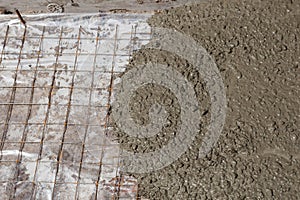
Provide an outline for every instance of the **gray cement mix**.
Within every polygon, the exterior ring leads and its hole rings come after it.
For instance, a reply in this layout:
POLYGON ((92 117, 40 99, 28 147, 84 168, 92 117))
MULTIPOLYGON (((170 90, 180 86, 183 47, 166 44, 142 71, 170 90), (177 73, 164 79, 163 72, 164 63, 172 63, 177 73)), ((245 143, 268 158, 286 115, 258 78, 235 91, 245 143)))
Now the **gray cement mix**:
MULTIPOLYGON (((133 174, 139 181, 139 195, 151 199, 296 199, 300 199, 300 134, 299 130, 300 126, 300 87, 299 68, 300 48, 299 44, 300 28, 300 1, 292 0, 240 0, 213 0, 190 6, 185 6, 164 11, 152 17, 149 21, 150 25, 174 29, 190 36, 206 49, 215 60, 220 71, 225 85, 228 104, 226 123, 217 144, 204 159, 198 159, 198 152, 210 112, 210 102, 201 77, 187 61, 167 52, 155 50, 143 49, 135 54, 127 70, 149 61, 165 64, 175 68, 187 78, 193 85, 202 108, 203 118, 201 129, 196 139, 190 149, 171 165, 161 170, 147 174, 133 174)), ((135 152, 143 152, 152 151, 163 145, 171 138, 176 136, 176 127, 180 122, 180 104, 168 89, 154 85, 147 85, 138 90, 130 102, 132 116, 138 124, 147 124, 149 111, 152 104, 159 103, 165 106, 168 113, 168 122, 157 136, 147 139, 138 139, 130 137, 116 128, 115 134, 124 149, 135 152)))
MULTIPOLYGON (((144 49, 137 52, 127 70, 149 61, 165 64, 175 68, 180 72, 193 84, 199 101, 202 107, 202 125, 198 135, 190 150, 168 167, 150 174, 133 174, 139 181, 139 195, 149 199, 300 199, 300 135, 299 131, 300 121, 300 87, 299 70, 300 50, 299 44, 300 26, 300 2, 296 0, 211 0, 192 5, 164 11, 151 18, 148 22, 153 26, 172 28, 192 37, 213 56, 221 73, 225 85, 228 104, 226 123, 218 143, 204 159, 199 159, 198 154, 201 143, 210 114, 210 102, 201 77, 187 61, 167 52, 144 49)), ((157 136, 147 139, 138 139, 129 137, 116 129, 115 135, 124 149, 136 152, 143 152, 152 151, 166 144, 172 137, 176 137, 176 128, 180 123, 180 106, 174 95, 168 89, 154 85, 147 85, 138 90, 130 102, 133 117, 138 124, 146 124, 149 120, 148 114, 152 104, 157 103, 163 104, 169 114, 168 122, 157 136)), ((130 8, 134 5, 134 10, 145 10, 148 0, 140 5, 130 0, 127 7, 109 4, 106 0, 108 7, 98 1, 75 2, 81 7, 72 6, 70 2, 61 1, 64 6, 66 12, 97 12, 102 10, 107 11, 111 9, 130 8), (98 2, 100 6, 95 6, 91 11, 91 5, 98 2)), ((34 4, 37 1, 0 1, 2 7, 6 7, 9 11, 16 7, 24 14, 47 12, 48 2, 44 1, 34 4)), ((161 5, 155 3, 150 10, 154 10, 161 5)))

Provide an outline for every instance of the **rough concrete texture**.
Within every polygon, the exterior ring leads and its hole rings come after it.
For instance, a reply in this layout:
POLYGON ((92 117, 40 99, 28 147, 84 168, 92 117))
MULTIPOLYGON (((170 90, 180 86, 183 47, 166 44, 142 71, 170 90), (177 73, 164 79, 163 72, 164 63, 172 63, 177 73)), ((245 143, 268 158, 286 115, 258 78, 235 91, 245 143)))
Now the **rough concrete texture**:
MULTIPOLYGON (((150 199, 300 199, 300 183, 300 121, 299 116, 300 112, 300 71, 299 67, 300 49, 299 45, 300 25, 300 1, 292 0, 247 0, 238 1, 215 0, 195 5, 182 7, 165 11, 152 17, 148 22, 153 26, 158 26, 175 29, 192 37, 214 57, 224 81, 228 103, 227 118, 223 132, 218 142, 209 155, 202 159, 197 158, 199 148, 201 144, 201 133, 189 150, 175 162, 166 168, 149 174, 135 175, 138 179, 140 195, 150 199)), ((152 138, 145 142, 129 137, 122 133, 116 134, 125 149, 139 152, 154 149, 164 144, 163 135, 168 140, 178 121, 178 102, 174 99, 166 110, 170 112, 169 117, 171 124, 156 138, 152 138)), ((194 69, 184 60, 174 57, 166 52, 155 52, 145 49, 139 51, 135 56, 128 69, 142 63, 154 61, 176 67, 181 73, 188 74, 194 69)), ((159 101, 164 105, 163 97, 165 93, 168 98, 174 97, 166 91, 154 91, 146 87, 141 89, 131 101, 133 105, 145 98, 145 105, 132 107, 133 116, 139 124, 147 122, 149 104, 159 101)), ((205 91, 197 89, 201 81, 200 77, 190 81, 195 85, 195 90, 199 92, 200 103, 205 106, 205 91)))

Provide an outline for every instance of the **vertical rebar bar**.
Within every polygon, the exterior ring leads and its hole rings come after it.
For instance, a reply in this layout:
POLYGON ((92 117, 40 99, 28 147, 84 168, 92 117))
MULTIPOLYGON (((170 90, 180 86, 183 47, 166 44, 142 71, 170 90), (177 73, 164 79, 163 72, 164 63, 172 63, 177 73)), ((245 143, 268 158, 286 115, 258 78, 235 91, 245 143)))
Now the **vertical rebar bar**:
MULTIPOLYGON (((52 77, 52 81, 50 89, 48 95, 48 104, 46 114, 44 119, 44 123, 41 138, 40 143, 40 147, 38 157, 36 161, 36 164, 34 172, 32 193, 31 198, 31 200, 35 200, 36 198, 36 194, 37 190, 36 186, 37 172, 40 160, 42 155, 44 142, 47 125, 49 117, 49 115, 51 107, 53 91, 55 87, 55 82, 57 70, 59 54, 59 52, 56 53, 56 58, 52 77)), ((62 37, 63 31, 63 27, 61 27, 58 45, 58 51, 60 50, 61 46, 62 37)))
POLYGON ((2 153, 5 143, 9 126, 9 124, 11 117, 14 104, 15 97, 16 91, 17 81, 19 69, 21 62, 21 58, 22 52, 24 45, 26 37, 27 29, 27 27, 25 26, 23 34, 22 41, 18 57, 18 61, 17 66, 15 72, 13 85, 12 90, 10 97, 9 105, 8 106, 7 113, 5 121, 4 130, 1 138, 0 149, 1 152, 0 157, 0 163, 2 159, 2 153))
POLYGON ((85 128, 84 133, 84 137, 83 137, 81 153, 80 164, 79 168, 77 181, 76 186, 75 196, 75 200, 79 199, 79 189, 81 176, 81 172, 83 164, 83 160, 85 148, 86 139, 88 132, 90 121, 91 110, 91 106, 92 94, 94 86, 95 72, 97 56, 98 47, 99 43, 100 27, 98 27, 95 43, 95 52, 93 60, 92 74, 92 78, 90 88, 88 108, 88 116, 87 116, 85 128))
MULTIPOLYGON (((104 131, 106 136, 108 135, 109 123, 109 118, 111 106, 112 91, 113 87, 114 74, 115 60, 117 48, 118 27, 118 25, 117 24, 115 28, 114 45, 113 56, 112 61, 112 65, 110 73, 111 77, 110 76, 110 81, 108 91, 109 94, 108 95, 107 110, 105 118, 104 131)), ((95 200, 97 200, 99 184, 100 177, 101 177, 102 166, 103 152, 101 155, 100 161, 99 165, 100 164, 98 172, 98 177, 96 185, 96 191, 95 200)), ((101 147, 104 148, 104 145, 101 147)), ((118 171, 118 170, 119 169, 115 170, 118 171)))
POLYGON ((0 66, 2 63, 3 57, 6 45, 8 40, 9 26, 7 26, 5 37, 3 44, 3 46, 0 59, 0 66))
POLYGON ((37 73, 40 59, 40 55, 42 50, 42 43, 44 38, 45 28, 44 26, 43 29, 39 44, 39 47, 37 60, 36 65, 34 71, 34 76, 33 78, 31 91, 30 98, 29 102, 27 115, 23 130, 22 137, 20 144, 18 158, 17 158, 15 171, 14 178, 14 186, 10 196, 10 199, 15 199, 16 192, 17 188, 17 184, 19 180, 20 170, 20 165, 22 161, 22 153, 26 142, 28 130, 29 120, 31 116, 32 110, 32 104, 34 95, 35 85, 37 77, 37 73))
POLYGON ((72 98, 74 86, 75 77, 77 68, 78 57, 79 53, 80 40, 81 32, 81 25, 79 28, 77 41, 77 45, 75 54, 75 58, 74 62, 72 78, 71 82, 71 86, 69 96, 68 102, 66 115, 65 117, 64 128, 62 136, 61 142, 58 153, 57 158, 56 173, 55 171, 54 185, 52 193, 52 199, 54 199, 55 195, 56 183, 59 171, 59 167, 61 162, 62 162, 63 147, 64 145, 65 137, 68 127, 69 118, 71 109, 72 102, 72 98))

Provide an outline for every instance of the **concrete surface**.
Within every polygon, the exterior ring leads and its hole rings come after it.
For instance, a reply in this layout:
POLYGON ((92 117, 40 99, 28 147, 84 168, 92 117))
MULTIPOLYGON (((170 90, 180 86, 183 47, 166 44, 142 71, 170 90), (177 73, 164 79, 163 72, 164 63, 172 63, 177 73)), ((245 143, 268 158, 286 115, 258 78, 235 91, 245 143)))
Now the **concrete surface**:
MULTIPOLYGON (((190 6, 185 6, 165 11, 152 17, 148 22, 153 26, 159 26, 175 29, 192 37, 200 43, 214 58, 221 72, 226 88, 228 107, 226 124, 222 134, 215 148, 203 159, 198 159, 198 154, 203 135, 199 135, 189 151, 167 168, 150 174, 128 174, 137 178, 139 185, 139 195, 151 199, 284 199, 300 200, 300 131, 300 85, 299 70, 300 50, 299 42, 300 28, 300 2, 296 0, 240 0, 213 0, 190 6)), ((164 103, 162 96, 173 99, 171 104, 166 103, 171 124, 162 131, 157 137, 145 140, 139 140, 132 138, 117 130, 112 134, 119 139, 122 148, 136 152, 150 151, 163 145, 172 137, 177 125, 180 105, 169 91, 160 91, 163 89, 146 87, 139 90, 132 103, 133 116, 139 124, 147 123, 150 104, 157 101, 164 103), (145 105, 134 107, 135 103, 145 105), (142 102, 138 101, 143 98, 148 100, 142 102), (145 98, 154 94, 154 98, 145 98)), ((173 66, 186 76, 193 72, 193 67, 185 60, 165 52, 160 52, 144 49, 136 53, 128 69, 142 63, 153 61, 173 66)), ((87 2, 86 7, 78 0, 79 8, 71 6, 70 2, 64 2, 65 12, 76 12, 81 8, 85 11, 91 11, 108 10, 122 7, 126 9, 141 10, 146 10, 145 4, 139 5, 134 1, 128 1, 128 6, 113 5, 107 1, 98 2, 94 9, 87 2)), ((207 92, 200 76, 188 79, 193 83, 198 94, 199 101, 207 111, 202 122, 204 130, 206 123, 205 119, 209 116, 209 102, 207 98, 207 92)), ((9 4, 3 0, 2 4, 10 9, 16 6, 24 13, 47 12, 45 3, 29 7, 27 3, 13 1, 9 4)), ((154 7, 149 10, 163 8, 161 4, 153 3, 154 7)))
MULTIPOLYGON (((299 66, 300 54, 299 38, 300 34, 300 1, 272 0, 231 0, 215 0, 192 6, 185 6, 165 11, 152 17, 148 22, 153 26, 172 28, 192 37, 213 56, 222 75, 226 89, 228 105, 226 124, 217 145, 205 159, 198 159, 198 152, 203 136, 199 135, 189 152, 185 153, 181 158, 165 169, 152 173, 134 176, 138 178, 140 195, 153 199, 294 199, 300 199, 300 94, 300 70, 299 66)), ((116 132, 117 136, 125 149, 133 152, 144 152, 158 148, 176 135, 176 125, 179 119, 178 102, 174 99, 171 105, 167 105, 170 122, 160 134, 153 138, 145 140, 139 140, 132 138, 121 132, 116 132)), ((132 102, 133 115, 138 123, 147 123, 149 104, 157 101, 164 105, 165 97, 172 98, 168 91, 157 88, 141 88, 132 102), (143 98, 145 102, 138 101, 143 98)), ((183 59, 169 53, 143 49, 136 54, 130 66, 135 67, 142 63, 150 62, 157 62, 171 66, 177 69, 187 76, 193 72, 193 67, 183 59)), ((201 77, 195 76, 194 80, 190 79, 198 93, 200 104, 207 108, 206 92, 201 89, 201 77)), ((210 113, 209 109, 206 115, 210 113)))

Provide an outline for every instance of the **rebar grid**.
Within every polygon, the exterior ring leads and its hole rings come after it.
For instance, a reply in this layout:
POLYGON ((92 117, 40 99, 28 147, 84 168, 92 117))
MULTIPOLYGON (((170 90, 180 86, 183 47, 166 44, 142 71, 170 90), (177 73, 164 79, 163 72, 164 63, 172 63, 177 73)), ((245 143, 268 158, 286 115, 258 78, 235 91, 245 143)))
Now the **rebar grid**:
MULTIPOLYGON (((73 37, 64 36, 64 30, 62 26, 58 37, 46 36, 47 27, 43 27, 41 35, 37 36, 29 35, 25 26, 18 53, 6 49, 10 42, 20 40, 20 38, 10 35, 11 27, 7 26, 5 36, 0 38, 3 43, 0 60, 0 79, 8 73, 14 75, 12 84, 0 84, 0 91, 10 91, 9 98, 0 94, 0 128, 1 134, 0 153, 0 167, 11 169, 13 175, 0 178, 0 184, 9 185, 9 199, 15 199, 21 191, 20 185, 24 184, 28 186, 26 190, 30 191, 30 199, 39 199, 42 191, 46 188, 51 188, 51 199, 55 199, 57 195, 63 191, 64 185, 75 189, 69 195, 74 195, 74 199, 81 199, 86 187, 93 188, 93 199, 101 199, 104 194, 109 194, 104 190, 110 190, 110 199, 133 199, 121 193, 135 193, 134 199, 141 199, 137 195, 137 184, 135 180, 125 176, 119 171, 120 165, 119 159, 121 151, 119 148, 118 155, 109 155, 110 148, 118 148, 118 144, 108 139, 112 126, 109 119, 113 93, 113 89, 115 77, 124 71, 116 68, 116 57, 126 57, 130 59, 136 47, 134 42, 139 34, 150 37, 150 33, 143 32, 137 33, 137 25, 131 27, 130 38, 120 38, 118 31, 118 25, 116 25, 113 39, 100 36, 101 27, 98 27, 96 37, 81 37, 81 26, 78 30, 76 46, 76 50, 73 54, 68 52, 63 52, 62 45, 65 40, 74 40, 73 37), (78 69, 80 56, 90 56, 90 53, 80 52, 82 41, 93 41, 94 45, 93 62, 90 69, 78 69), (47 53, 43 46, 46 40, 57 40, 57 50, 54 56, 55 61, 53 66, 46 68, 41 60, 54 54, 47 53), (111 56, 112 60, 110 70, 97 68, 98 56, 111 56), (73 182, 60 178, 66 165, 71 167, 73 171, 78 171, 73 182), (113 54, 99 53, 98 49, 103 48, 99 42, 113 40, 113 54), (30 38, 39 40, 38 50, 25 52, 24 45, 30 38), (74 60, 73 68, 62 69, 60 65, 62 56, 73 56, 74 60), (77 85, 76 80, 79 73, 89 73, 91 80, 89 85, 77 85), (70 85, 56 85, 60 73, 70 73, 70 85), (100 131, 99 142, 89 144, 91 129, 100 131), (86 91, 87 102, 76 101, 74 94, 78 90, 86 91), (119 53, 118 45, 119 41, 127 41, 130 45, 127 53, 119 53), (102 86, 97 85, 98 80, 97 73, 109 77, 107 86, 102 86), (55 93, 60 90, 67 92, 67 100, 57 101, 55 93), (51 77, 51 83, 42 85, 38 81, 42 79, 39 73, 47 73, 47 78, 51 77), (76 151, 71 151, 74 155, 73 161, 68 160, 64 154, 73 146, 80 150, 76 151), (86 113, 82 113, 82 120, 74 119, 73 114, 78 110, 86 110, 86 113), (47 177, 47 172, 42 171, 52 165, 54 172, 54 178, 47 177), (23 170, 24 166, 32 166, 28 179, 23 178, 24 174, 23 170), (47 97, 47 101, 37 101, 36 96, 42 91, 47 97), (96 91, 105 92, 99 95, 105 97, 103 101, 95 102, 96 91), (17 66, 12 68, 9 63, 16 55, 18 59, 17 66), (29 76, 26 83, 20 83, 19 78, 31 73, 33 77, 29 76), (22 65, 27 60, 35 60, 35 65, 29 67, 22 65), (55 110, 64 117, 64 121, 56 120, 55 110), (40 110, 44 111, 43 119, 35 118, 40 110), (113 169, 113 176, 109 177, 107 169, 113 169), (95 174, 91 179, 85 178, 88 173, 95 174), (49 149, 55 148, 55 154, 51 151, 49 156, 49 149), (105 178, 111 178, 110 182, 104 182, 105 178), (93 118, 101 114, 100 120, 93 118), (45 177, 41 177, 41 172, 45 173, 45 177), (29 54, 33 55, 34 51, 34 56, 28 58, 29 54), (83 138, 76 138, 79 134, 83 138), (108 162, 111 160, 118 160, 115 162, 108 162), (28 99, 21 95, 28 96, 28 99), (98 153, 89 153, 94 151, 98 153)), ((145 42, 151 40, 140 38, 139 42, 145 42)))

